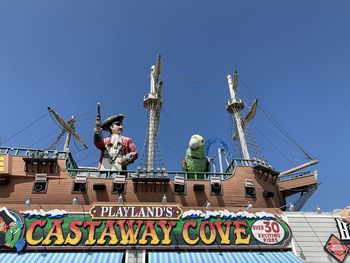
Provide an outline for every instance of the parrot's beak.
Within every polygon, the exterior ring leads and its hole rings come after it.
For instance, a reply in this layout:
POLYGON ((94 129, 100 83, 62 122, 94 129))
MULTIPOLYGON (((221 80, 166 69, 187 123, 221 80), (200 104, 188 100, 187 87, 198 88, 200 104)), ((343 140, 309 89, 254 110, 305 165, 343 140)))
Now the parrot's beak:
POLYGON ((191 138, 190 142, 189 143, 189 147, 191 150, 195 150, 199 148, 199 141, 195 138, 191 138))

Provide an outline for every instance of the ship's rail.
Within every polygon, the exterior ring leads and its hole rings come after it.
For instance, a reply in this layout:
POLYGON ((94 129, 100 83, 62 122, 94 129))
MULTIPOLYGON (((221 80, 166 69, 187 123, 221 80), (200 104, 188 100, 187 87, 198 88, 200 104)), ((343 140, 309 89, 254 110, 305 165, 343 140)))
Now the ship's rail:
POLYGON ((244 166, 253 167, 255 164, 254 160, 242 159, 233 159, 228 167, 227 166, 226 172, 233 172, 234 170, 237 166, 244 166))
MULTIPOLYGON (((84 174, 92 178, 111 178, 118 174, 126 174, 128 178, 141 177, 168 178, 166 177, 172 178, 176 176, 181 176, 188 180, 209 180, 213 177, 220 177, 221 180, 226 180, 233 176, 236 167, 240 166, 253 167, 262 162, 255 159, 254 160, 246 159, 233 159, 231 163, 224 173, 214 172, 203 173, 193 172, 174 171, 158 170, 153 172, 137 169, 134 171, 121 171, 99 170, 98 168, 84 167, 79 168, 70 152, 45 149, 22 148, 18 147, 8 147, 0 146, 0 154, 4 154, 23 157, 34 157, 49 158, 66 159, 66 170, 70 176, 74 177, 78 174, 84 174)), ((317 177, 317 170, 313 171, 303 171, 281 176, 279 176, 277 180, 281 182, 292 180, 303 177, 313 176, 317 177)))
POLYGON ((244 167, 254 167, 258 165, 262 165, 269 169, 274 170, 274 169, 272 166, 265 162, 261 160, 257 159, 233 159, 232 161, 226 170, 226 172, 233 171, 235 167, 239 166, 244 167))
MULTIPOLYGON (((274 170, 278 175, 278 172, 272 168, 273 167, 264 162, 260 160, 256 159, 252 160, 246 159, 233 159, 233 160, 230 165, 227 169, 226 172, 231 172, 234 168, 238 166, 255 167, 258 165, 262 165, 266 167, 274 170)), ((301 171, 293 173, 287 175, 279 176, 276 180, 282 182, 286 181, 313 176, 317 177, 317 170, 313 171, 308 170, 306 171, 301 171)))
POLYGON ((66 170, 69 175, 74 178, 78 175, 83 175, 89 178, 113 178, 117 175, 126 175, 126 178, 153 178, 157 179, 164 178, 173 178, 176 176, 180 176, 187 180, 209 180, 213 177, 218 177, 222 180, 226 180, 233 176, 234 172, 227 172, 223 173, 215 172, 201 173, 195 172, 173 171, 168 171, 164 169, 158 169, 155 171, 148 171, 144 169, 138 168, 135 170, 111 171, 112 170, 101 170, 95 167, 78 167, 71 153, 68 153, 66 160, 66 170))
POLYGON ((153 178, 157 179, 164 178, 174 178, 175 176, 179 176, 184 177, 185 180, 209 180, 214 177, 218 177, 222 180, 225 180, 233 176, 231 173, 219 173, 215 172, 203 173, 188 172, 178 171, 164 171, 164 170, 152 172, 139 170, 134 171, 132 170, 115 171, 107 170, 99 170, 98 168, 84 167, 78 168, 66 168, 69 175, 74 178, 78 175, 83 175, 89 178, 113 178, 117 175, 126 175, 126 178, 132 179, 133 178, 153 178))
POLYGON ((303 171, 292 173, 287 175, 279 176, 277 180, 281 182, 283 182, 300 178, 303 178, 311 176, 317 176, 317 170, 313 171, 307 170, 309 171, 303 171))
MULTIPOLYGON (((225 173, 215 172, 201 173, 195 172, 173 171, 169 171, 162 169, 155 171, 149 171, 143 170, 139 168, 134 171, 134 170, 119 171, 101 170, 95 167, 78 167, 70 153, 68 153, 68 157, 66 160, 66 169, 69 175, 73 177, 79 174, 82 175, 86 175, 87 178, 112 178, 116 175, 126 175, 127 178, 173 178, 176 176, 181 176, 188 180, 209 180, 213 177, 218 177, 222 180, 226 180, 233 176, 235 171, 236 167, 254 167, 262 162, 256 160, 238 159, 233 160, 228 168, 225 173)), ((278 181, 282 182, 310 176, 317 176, 317 170, 313 171, 303 171, 277 177, 278 181)))
POLYGON ((48 158, 52 158, 65 159, 68 155, 68 153, 64 151, 51 150, 47 149, 38 149, 26 148, 10 147, 6 147, 0 146, 0 154, 4 154, 9 155, 24 157, 33 157, 48 158))

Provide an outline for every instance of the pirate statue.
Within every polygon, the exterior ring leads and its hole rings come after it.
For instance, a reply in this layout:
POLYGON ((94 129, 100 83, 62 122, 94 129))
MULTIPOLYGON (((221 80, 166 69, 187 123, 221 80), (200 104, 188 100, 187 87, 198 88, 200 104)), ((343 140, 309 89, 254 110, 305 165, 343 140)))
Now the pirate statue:
POLYGON ((100 149, 101 153, 99 161, 99 170, 109 170, 116 171, 127 170, 127 165, 134 162, 137 159, 138 155, 136 147, 131 138, 126 137, 121 135, 123 128, 123 122, 124 116, 120 114, 118 115, 114 115, 108 118, 101 124, 100 120, 99 105, 98 103, 98 113, 96 121, 96 126, 94 130, 94 143, 97 148, 100 149), (106 138, 103 137, 102 130, 109 131, 110 136, 106 138))

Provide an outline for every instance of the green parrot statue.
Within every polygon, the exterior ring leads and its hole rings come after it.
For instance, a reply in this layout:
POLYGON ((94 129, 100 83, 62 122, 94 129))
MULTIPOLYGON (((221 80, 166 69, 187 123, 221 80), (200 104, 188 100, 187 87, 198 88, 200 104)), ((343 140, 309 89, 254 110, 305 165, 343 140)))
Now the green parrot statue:
MULTIPOLYGON (((196 134, 191 137, 189 144, 189 148, 186 151, 186 155, 184 160, 182 161, 182 165, 183 171, 188 172, 197 172, 197 179, 205 179, 205 177, 204 173, 205 173, 209 172, 210 168, 209 167, 209 163, 208 159, 205 155, 205 144, 204 139, 201 135, 196 134)), ((195 175, 193 174, 188 174, 188 179, 195 179, 195 175)))

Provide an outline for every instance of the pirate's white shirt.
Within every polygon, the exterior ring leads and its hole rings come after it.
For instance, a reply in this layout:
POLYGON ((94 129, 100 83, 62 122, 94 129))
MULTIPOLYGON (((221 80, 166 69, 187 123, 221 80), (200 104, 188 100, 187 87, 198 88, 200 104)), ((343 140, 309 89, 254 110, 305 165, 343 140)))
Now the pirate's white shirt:
POLYGON ((110 138, 110 141, 108 145, 107 144, 107 149, 106 149, 111 159, 115 159, 117 157, 122 157, 122 143, 121 136, 118 134, 112 134, 110 138))

